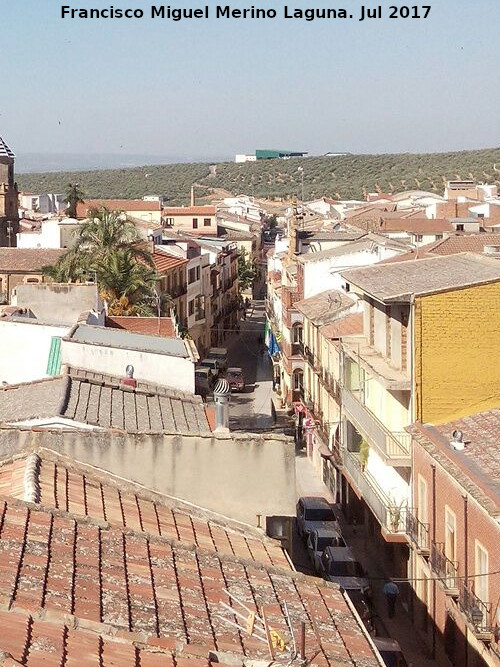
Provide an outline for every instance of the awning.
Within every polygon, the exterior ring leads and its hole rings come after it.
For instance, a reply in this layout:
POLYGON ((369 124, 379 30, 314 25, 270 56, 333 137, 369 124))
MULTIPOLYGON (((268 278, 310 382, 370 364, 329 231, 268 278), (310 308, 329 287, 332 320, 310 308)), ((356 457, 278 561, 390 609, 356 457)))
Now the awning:
POLYGON ((318 447, 318 451, 321 457, 328 460, 335 458, 333 453, 326 445, 322 444, 318 447))

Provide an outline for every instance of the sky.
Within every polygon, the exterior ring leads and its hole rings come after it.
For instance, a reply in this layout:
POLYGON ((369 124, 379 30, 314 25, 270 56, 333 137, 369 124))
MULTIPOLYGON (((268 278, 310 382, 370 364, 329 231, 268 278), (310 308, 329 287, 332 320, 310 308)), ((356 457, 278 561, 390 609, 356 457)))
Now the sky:
MULTIPOLYGON (((431 152, 500 146, 499 28, 498 0, 422 0, 433 4, 428 19, 374 19, 359 22, 360 0, 255 0, 254 7, 275 8, 281 18, 284 7, 345 8, 356 18, 304 21, 279 18, 271 20, 202 19, 174 22, 149 18, 151 3, 117 0, 114 7, 144 8, 146 19, 96 20, 60 19, 61 5, 54 0, 0 0, 2 12, 2 49, 4 56, 0 105, 0 134, 16 153, 98 153, 216 157, 268 148, 299 150, 315 154, 341 150, 357 153, 431 152)), ((109 7, 103 0, 76 2, 70 7, 109 7)), ((203 1, 172 1, 171 7, 203 7, 203 1)), ((393 1, 380 0, 386 17, 393 1)), ((251 3, 234 1, 231 8, 251 7, 251 3)), ((207 0, 213 16, 217 4, 207 0)))

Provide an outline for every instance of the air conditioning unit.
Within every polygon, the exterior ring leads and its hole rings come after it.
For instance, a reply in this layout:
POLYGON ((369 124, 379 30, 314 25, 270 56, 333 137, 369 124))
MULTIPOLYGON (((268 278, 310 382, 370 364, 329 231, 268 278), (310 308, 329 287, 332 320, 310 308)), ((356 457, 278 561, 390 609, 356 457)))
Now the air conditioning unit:
POLYGON ((487 245, 489 246, 484 246, 484 253, 490 255, 499 255, 500 257, 500 245, 487 245))

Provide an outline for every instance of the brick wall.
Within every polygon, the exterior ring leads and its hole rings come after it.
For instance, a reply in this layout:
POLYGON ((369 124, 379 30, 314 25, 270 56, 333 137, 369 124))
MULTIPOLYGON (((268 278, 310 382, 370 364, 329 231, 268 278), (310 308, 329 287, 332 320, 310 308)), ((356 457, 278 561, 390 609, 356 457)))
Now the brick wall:
POLYGON ((491 361, 500 357, 500 282, 418 298, 415 304, 415 363, 416 419, 422 422, 441 423, 473 413, 497 407, 500 393, 500 364, 491 361))
MULTIPOLYGON (((466 553, 468 558, 468 575, 473 575, 476 571, 476 539, 488 551, 489 561, 489 571, 500 571, 500 526, 444 468, 414 439, 413 444, 413 505, 417 509, 418 501, 418 483, 419 475, 425 479, 427 484, 427 498, 430 539, 442 543, 445 539, 445 507, 449 508, 456 516, 456 559, 458 563, 458 577, 465 576, 466 553), (433 484, 432 465, 436 465, 435 488, 435 533, 433 521, 433 484), (468 534, 466 550, 465 523, 465 507, 464 496, 467 496, 468 534)), ((441 583, 437 582, 435 586, 436 601, 434 618, 433 619, 432 591, 435 585, 430 585, 428 612, 431 619, 427 635, 429 640, 432 633, 432 620, 436 625, 437 635, 441 643, 440 651, 444 652, 447 644, 447 653, 457 667, 465 664, 464 654, 465 648, 466 623, 462 612, 452 597, 446 594, 441 583), (458 628, 452 642, 449 637, 450 617, 458 628)), ((500 644, 494 640, 489 646, 477 639, 470 630, 466 633, 471 644, 470 654, 476 656, 480 655, 485 665, 500 665, 500 644)), ((489 576, 488 584, 493 620, 500 596, 500 574, 489 576)), ((426 568, 426 559, 419 557, 421 565, 415 574, 418 578, 426 568)), ((437 574, 429 569, 429 578, 435 578, 437 574)), ((469 665, 481 665, 480 661, 475 662, 471 659, 469 665)), ((419 590, 418 582, 415 582, 415 590, 419 590)))

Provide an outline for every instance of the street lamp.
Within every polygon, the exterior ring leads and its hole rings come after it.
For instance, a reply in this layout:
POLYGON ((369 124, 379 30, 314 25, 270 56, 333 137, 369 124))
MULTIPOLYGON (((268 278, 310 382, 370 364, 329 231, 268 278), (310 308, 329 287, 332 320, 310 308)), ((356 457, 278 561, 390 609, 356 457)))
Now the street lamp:
POLYGON ((303 167, 298 167, 297 171, 300 173, 301 179, 301 200, 303 204, 304 202, 304 171, 303 167))

